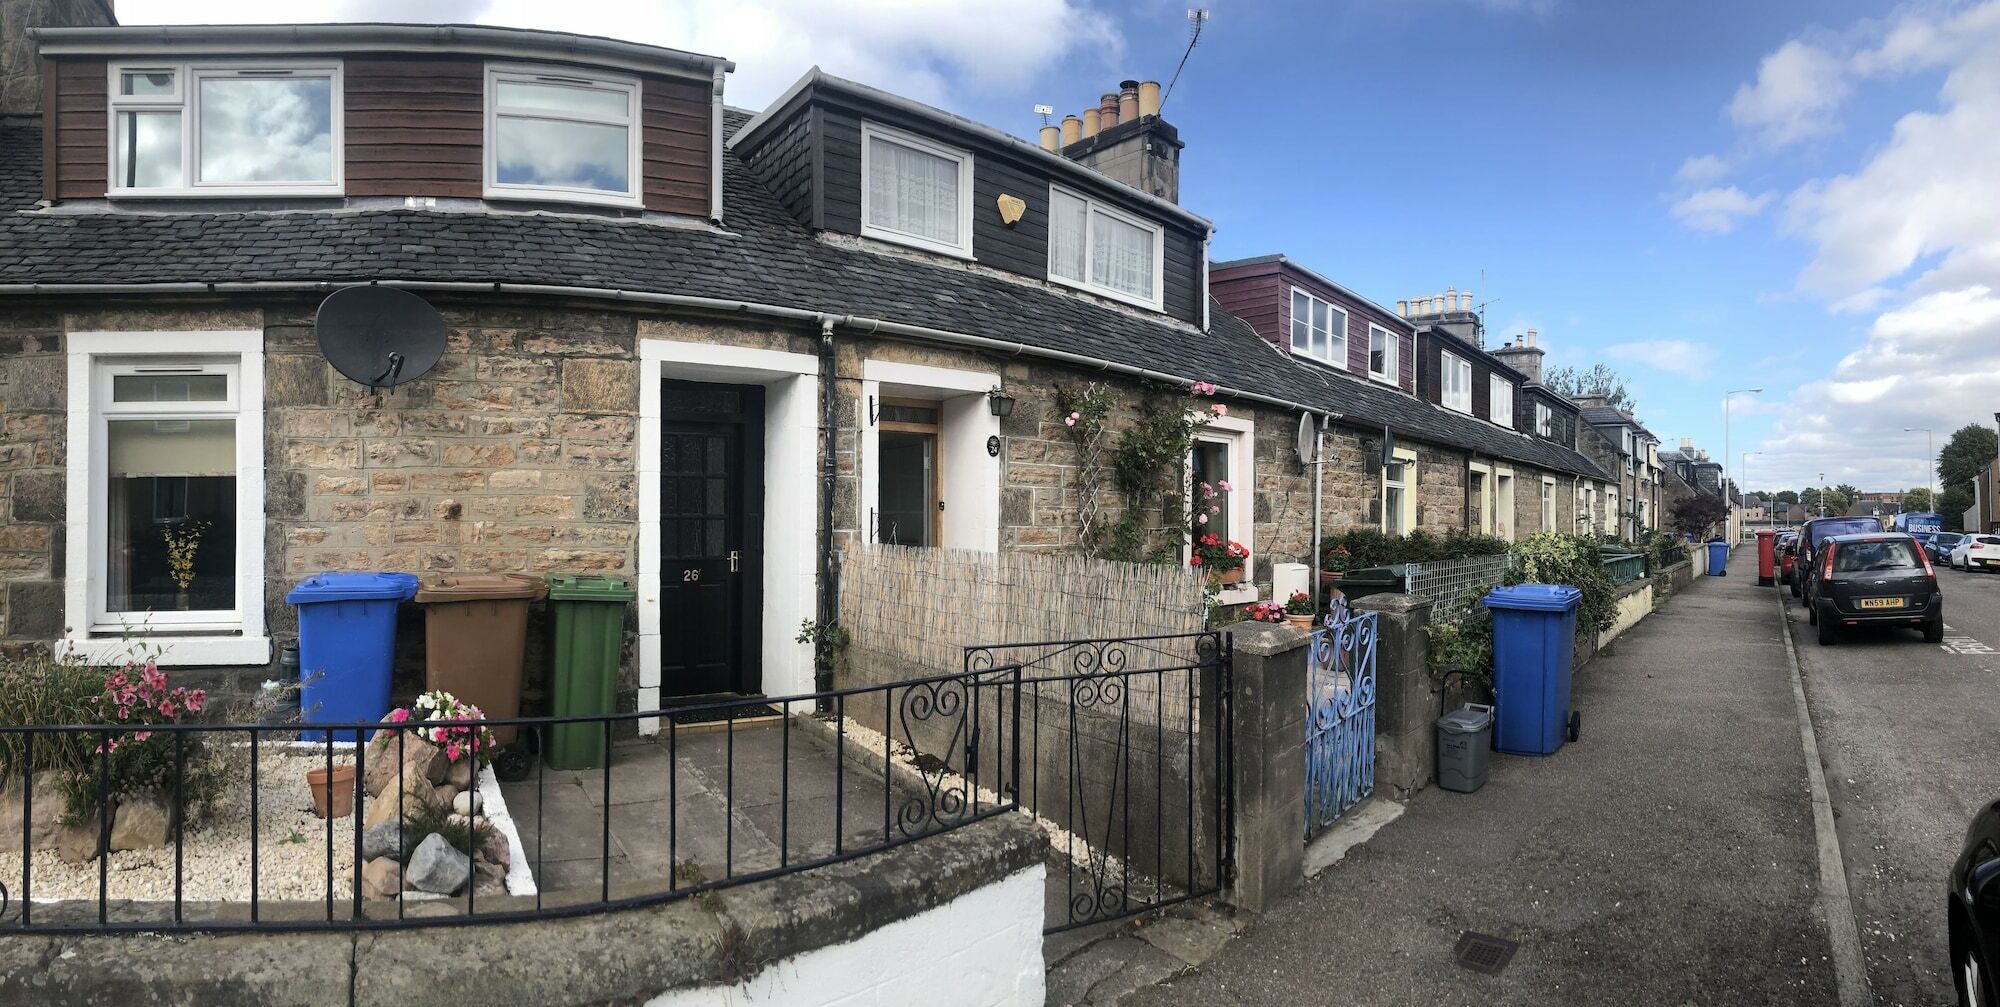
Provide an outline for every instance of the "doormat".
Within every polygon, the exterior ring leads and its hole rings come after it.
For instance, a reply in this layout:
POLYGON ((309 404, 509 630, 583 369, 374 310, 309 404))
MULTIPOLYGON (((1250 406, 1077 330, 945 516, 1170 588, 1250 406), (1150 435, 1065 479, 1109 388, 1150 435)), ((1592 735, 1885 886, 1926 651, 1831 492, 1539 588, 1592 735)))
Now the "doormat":
POLYGON ((723 725, 732 720, 740 726, 748 722, 763 722, 782 717, 780 711, 768 705, 741 705, 743 706, 715 707, 677 712, 671 709, 662 710, 663 717, 677 725, 688 726, 708 724, 723 725))
POLYGON ((1518 943, 1501 938, 1467 931, 1459 939, 1454 954, 1456 962, 1467 969, 1489 975, 1497 975, 1509 964, 1518 947, 1518 943))

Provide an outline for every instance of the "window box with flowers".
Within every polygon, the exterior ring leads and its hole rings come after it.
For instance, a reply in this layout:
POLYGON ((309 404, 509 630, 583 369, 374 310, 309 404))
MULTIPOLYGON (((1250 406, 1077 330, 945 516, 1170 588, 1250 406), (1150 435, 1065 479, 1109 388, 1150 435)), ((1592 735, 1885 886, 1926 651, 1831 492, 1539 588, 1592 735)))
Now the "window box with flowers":
POLYGON ((1248 549, 1238 542, 1224 539, 1216 533, 1208 532, 1203 534, 1197 539, 1190 558, 1190 564, 1202 569, 1208 576, 1211 586, 1231 586, 1242 582, 1245 563, 1249 555, 1248 549))

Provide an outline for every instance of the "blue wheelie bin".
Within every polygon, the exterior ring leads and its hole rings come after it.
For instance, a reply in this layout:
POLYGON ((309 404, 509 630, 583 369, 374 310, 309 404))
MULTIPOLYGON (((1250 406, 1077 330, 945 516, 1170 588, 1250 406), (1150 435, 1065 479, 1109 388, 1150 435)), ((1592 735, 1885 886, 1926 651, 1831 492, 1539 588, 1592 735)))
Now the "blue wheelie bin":
POLYGON ((1729 543, 1718 539, 1707 542, 1708 554, 1708 574, 1712 576, 1726 576, 1726 566, 1729 549, 1729 543))
MULTIPOLYGON (((388 713, 397 606, 413 596, 419 583, 415 576, 401 573, 323 573, 309 577, 287 594, 286 601, 298 607, 301 720, 308 723, 358 723, 378 721, 388 713)), ((309 741, 324 740, 326 731, 305 731, 301 737, 309 741)), ((334 740, 353 741, 353 731, 336 731, 334 740)))
POLYGON ((1483 599, 1493 616, 1494 685, 1495 701, 1494 748, 1502 753, 1540 756, 1554 754, 1567 740, 1575 740, 1579 720, 1571 711, 1571 672, 1580 589, 1565 585, 1526 584, 1495 588, 1483 599))

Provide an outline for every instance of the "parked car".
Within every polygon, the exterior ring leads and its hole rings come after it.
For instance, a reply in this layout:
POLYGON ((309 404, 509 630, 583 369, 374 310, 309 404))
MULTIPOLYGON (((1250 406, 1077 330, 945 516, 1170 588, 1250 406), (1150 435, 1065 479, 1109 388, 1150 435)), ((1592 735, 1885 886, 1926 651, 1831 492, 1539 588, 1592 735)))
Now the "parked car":
POLYGON ((1804 600, 1810 616, 1815 601, 1813 590, 1817 576, 1823 566, 1820 562, 1822 543, 1831 536, 1850 534, 1882 533, 1879 520, 1873 517, 1823 517, 1810 520, 1802 526, 1799 550, 1800 560, 1795 563, 1794 595, 1804 600))
POLYGON ((1924 539, 1926 551, 1935 563, 1948 563, 1953 549, 1964 536, 1959 533, 1945 532, 1936 532, 1924 539))
POLYGON ((2000 1004, 2000 975, 1996 975, 1996 967, 2000 967, 2000 801, 1992 802, 1972 819, 1960 855, 1952 868, 1948 884, 1948 926, 1952 971, 1958 993, 1957 1003, 1965 1007, 2000 1004))
POLYGON ((1975 533, 1963 536, 1950 553, 1950 565, 1958 569, 1967 570, 2000 568, 2000 536, 1975 533))
POLYGON ((1792 583, 1796 557, 1796 551, 1799 534, 1793 531, 1786 531, 1778 534, 1774 544, 1775 555, 1779 566, 1779 582, 1788 585, 1792 583))
POLYGON ((1809 621, 1818 628, 1818 643, 1823 646, 1835 644, 1839 629, 1867 624, 1920 627, 1927 642, 1940 643, 1944 636, 1943 602, 1933 565, 1916 540, 1905 533, 1879 533, 1836 535, 1822 541, 1818 571, 1808 600, 1809 621))

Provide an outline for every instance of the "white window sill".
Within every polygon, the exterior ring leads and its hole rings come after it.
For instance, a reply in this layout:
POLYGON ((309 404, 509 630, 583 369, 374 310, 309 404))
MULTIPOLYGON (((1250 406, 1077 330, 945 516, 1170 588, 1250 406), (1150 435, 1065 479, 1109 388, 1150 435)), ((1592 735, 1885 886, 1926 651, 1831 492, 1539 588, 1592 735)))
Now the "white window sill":
POLYGON ((1241 584, 1224 588, 1217 594, 1217 604, 1228 606, 1250 604, 1259 600, 1258 590, 1254 584, 1241 584))
POLYGON ((131 637, 103 637, 59 640, 54 644, 55 650, 91 664, 121 664, 142 653, 160 652, 154 660, 159 666, 264 666, 271 661, 271 641, 269 637, 215 636, 159 636, 135 635, 131 637))
POLYGON ((1368 376, 1370 380, 1394 388, 1401 389, 1399 376, 1370 371, 1368 376))

